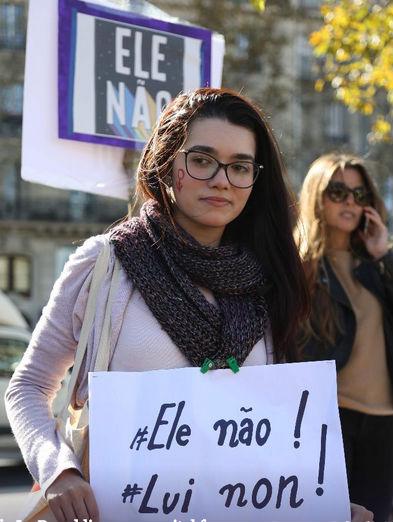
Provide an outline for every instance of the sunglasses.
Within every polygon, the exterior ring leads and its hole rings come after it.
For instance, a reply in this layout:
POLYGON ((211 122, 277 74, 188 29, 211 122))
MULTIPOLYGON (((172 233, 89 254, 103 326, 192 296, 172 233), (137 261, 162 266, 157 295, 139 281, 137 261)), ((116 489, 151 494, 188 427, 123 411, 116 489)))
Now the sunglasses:
POLYGON ((343 183, 331 181, 325 190, 326 194, 332 202, 343 202, 348 198, 350 193, 352 193, 354 200, 356 204, 363 207, 366 206, 371 205, 372 201, 372 194, 368 191, 366 187, 359 187, 352 189, 343 183))

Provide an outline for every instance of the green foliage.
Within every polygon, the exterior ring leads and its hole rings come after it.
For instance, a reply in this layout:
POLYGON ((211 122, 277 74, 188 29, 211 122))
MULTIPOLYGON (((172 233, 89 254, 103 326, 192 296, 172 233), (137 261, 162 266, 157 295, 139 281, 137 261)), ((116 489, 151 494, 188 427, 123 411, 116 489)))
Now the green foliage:
POLYGON ((324 23, 318 30, 312 33, 309 40, 316 55, 323 58, 322 73, 321 78, 316 81, 315 87, 319 92, 329 83, 334 90, 336 97, 352 111, 358 111, 371 117, 373 122, 372 137, 375 141, 392 141, 393 101, 393 4, 388 0, 328 0, 321 8, 324 23))

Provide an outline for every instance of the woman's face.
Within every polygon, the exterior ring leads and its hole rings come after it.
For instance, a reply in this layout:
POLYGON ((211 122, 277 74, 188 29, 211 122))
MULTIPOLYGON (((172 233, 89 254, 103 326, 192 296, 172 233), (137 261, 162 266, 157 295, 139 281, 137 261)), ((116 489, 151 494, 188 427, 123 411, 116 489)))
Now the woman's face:
MULTIPOLYGON (((358 227, 363 213, 363 207, 356 203, 353 193, 349 193, 347 197, 343 201, 339 202, 332 201, 326 193, 323 196, 323 215, 325 223, 330 229, 350 234, 358 227)), ((349 189, 361 188, 366 188, 362 177, 358 170, 354 168, 346 168, 343 170, 338 170, 332 177, 330 181, 344 183, 349 189)))
MULTIPOLYGON (((233 221, 243 210, 252 191, 252 187, 244 188, 237 188, 230 183, 223 168, 219 168, 217 174, 211 179, 195 179, 188 174, 186 166, 186 156, 185 152, 179 152, 173 164, 172 181, 173 194, 176 206, 174 216, 176 222, 201 243, 217 246, 227 224, 233 221)), ((190 126, 188 138, 182 150, 203 152, 208 154, 219 162, 226 164, 234 162, 240 162, 232 170, 237 175, 242 175, 242 161, 255 161, 256 149, 256 141, 253 132, 241 126, 232 124, 225 120, 217 118, 207 118, 194 121, 190 126)), ((210 164, 210 158, 193 154, 188 155, 187 165, 190 172, 199 174, 199 169, 210 168, 204 166, 210 164)))

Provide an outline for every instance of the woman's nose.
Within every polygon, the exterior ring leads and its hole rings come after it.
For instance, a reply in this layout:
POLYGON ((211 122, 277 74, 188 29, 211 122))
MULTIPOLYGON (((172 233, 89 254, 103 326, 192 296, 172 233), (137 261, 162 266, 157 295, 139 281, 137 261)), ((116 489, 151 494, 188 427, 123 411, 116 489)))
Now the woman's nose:
POLYGON ((209 185, 212 187, 225 188, 230 185, 226 174, 225 168, 221 165, 213 178, 209 180, 209 185))
POLYGON ((345 200, 346 205, 347 204, 351 204, 351 205, 355 204, 355 201, 354 196, 352 192, 350 192, 347 196, 345 200))

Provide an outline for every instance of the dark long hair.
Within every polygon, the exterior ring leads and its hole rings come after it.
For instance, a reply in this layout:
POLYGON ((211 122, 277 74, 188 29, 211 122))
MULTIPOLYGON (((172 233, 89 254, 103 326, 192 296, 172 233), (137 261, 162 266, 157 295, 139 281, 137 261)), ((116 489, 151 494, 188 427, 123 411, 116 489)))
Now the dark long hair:
POLYGON ((292 233, 295 205, 293 196, 286 185, 286 174, 275 138, 262 112, 247 99, 228 89, 200 88, 190 93, 181 94, 169 104, 163 112, 142 154, 137 175, 137 195, 144 200, 152 198, 159 202, 163 212, 173 221, 173 209, 167 193, 167 183, 171 177, 173 161, 186 142, 191 122, 206 118, 219 118, 252 131, 256 139, 256 162, 263 165, 263 169, 241 214, 226 227, 223 240, 230 240, 245 244, 254 252, 261 262, 270 282, 265 296, 268 303, 276 361, 297 361, 294 339, 300 322, 304 320, 309 310, 309 301, 304 273, 292 233))

